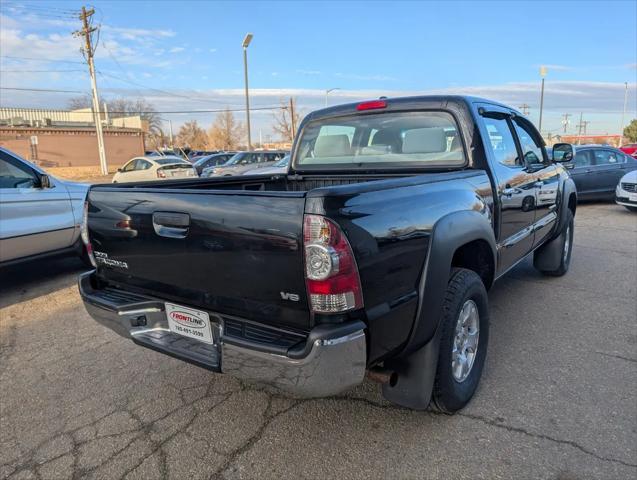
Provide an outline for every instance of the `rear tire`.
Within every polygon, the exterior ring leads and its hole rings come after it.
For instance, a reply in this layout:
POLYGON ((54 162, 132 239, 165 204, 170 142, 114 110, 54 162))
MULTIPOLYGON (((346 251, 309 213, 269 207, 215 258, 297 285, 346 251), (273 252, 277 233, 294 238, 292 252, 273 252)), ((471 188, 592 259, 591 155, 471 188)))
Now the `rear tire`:
POLYGON ((488 298, 485 287, 481 279, 475 272, 465 269, 453 269, 449 280, 442 311, 440 348, 431 406, 442 412, 451 414, 463 408, 472 399, 480 380, 488 348, 489 326, 488 298))

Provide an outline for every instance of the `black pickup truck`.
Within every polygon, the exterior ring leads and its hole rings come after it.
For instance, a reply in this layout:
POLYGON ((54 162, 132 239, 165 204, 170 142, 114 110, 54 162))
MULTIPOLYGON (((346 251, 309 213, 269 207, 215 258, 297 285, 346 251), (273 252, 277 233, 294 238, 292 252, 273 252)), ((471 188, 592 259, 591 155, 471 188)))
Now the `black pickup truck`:
MULTIPOLYGON (((488 288, 500 277, 531 253, 536 267, 545 274, 559 276, 568 270, 573 242, 573 221, 577 202, 574 184, 561 164, 548 157, 540 134, 524 116, 507 106, 479 98, 452 96, 424 96, 377 100, 333 107, 310 113, 300 125, 287 174, 249 176, 92 186, 88 195, 83 237, 94 257, 96 269, 79 277, 79 288, 88 312, 100 323, 141 345, 211 370, 266 384, 299 397, 331 396, 360 383, 366 375, 382 383, 383 395, 394 403, 416 409, 433 406, 449 414, 465 406, 476 390, 485 361, 489 332, 488 288)), ((573 154, 570 144, 555 145, 560 161, 569 161, 573 154)))

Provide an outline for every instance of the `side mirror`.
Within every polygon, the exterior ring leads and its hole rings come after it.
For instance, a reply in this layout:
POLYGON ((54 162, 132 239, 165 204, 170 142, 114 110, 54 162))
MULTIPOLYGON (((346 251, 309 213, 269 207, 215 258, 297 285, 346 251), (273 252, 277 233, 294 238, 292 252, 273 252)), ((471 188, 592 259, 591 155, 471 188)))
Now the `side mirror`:
POLYGON ((572 145, 567 143, 558 143, 553 146, 552 153, 553 151, 553 156, 552 161, 557 162, 564 163, 572 161, 575 155, 574 149, 572 145))
POLYGON ((39 177, 39 184, 40 188, 45 189, 51 188, 52 184, 49 176, 45 174, 40 174, 39 177))
POLYGON ((122 168, 118 168, 117 171, 118 172, 120 173, 124 170, 122 168))

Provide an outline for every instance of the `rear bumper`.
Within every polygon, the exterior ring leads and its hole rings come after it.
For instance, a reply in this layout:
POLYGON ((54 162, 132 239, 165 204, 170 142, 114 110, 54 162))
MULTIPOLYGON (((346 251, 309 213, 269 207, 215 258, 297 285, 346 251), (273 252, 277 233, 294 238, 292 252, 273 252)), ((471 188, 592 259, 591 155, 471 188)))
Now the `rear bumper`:
POLYGON ((138 344, 217 372, 226 373, 238 378, 264 383, 284 392, 300 397, 320 397, 334 395, 362 382, 366 368, 366 342, 363 323, 359 322, 337 325, 316 327, 300 345, 296 345, 286 352, 270 351, 267 345, 248 345, 224 334, 224 316, 209 311, 213 326, 214 345, 208 344, 173 333, 169 329, 162 300, 110 288, 101 290, 95 287, 94 272, 88 272, 79 276, 79 290, 87 311, 99 323, 138 344))

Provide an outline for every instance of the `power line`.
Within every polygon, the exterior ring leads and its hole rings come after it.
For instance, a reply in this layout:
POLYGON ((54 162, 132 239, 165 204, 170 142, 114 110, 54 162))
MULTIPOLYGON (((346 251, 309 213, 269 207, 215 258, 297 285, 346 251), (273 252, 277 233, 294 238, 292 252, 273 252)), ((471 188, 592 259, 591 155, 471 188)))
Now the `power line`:
POLYGON ((79 93, 83 94, 87 92, 84 91, 70 90, 46 89, 32 88, 5 87, 0 87, 0 90, 26 91, 35 92, 43 92, 66 93, 79 93))
POLYGON ((31 57, 27 57, 7 55, 0 55, 0 58, 4 58, 22 60, 39 61, 51 63, 66 63, 79 64, 84 65, 86 62, 66 60, 54 59, 41 58, 31 57))
POLYGON ((65 73, 70 72, 85 72, 85 70, 81 69, 76 69, 54 70, 10 70, 2 69, 1 68, 0 73, 48 73, 61 72, 65 73))

